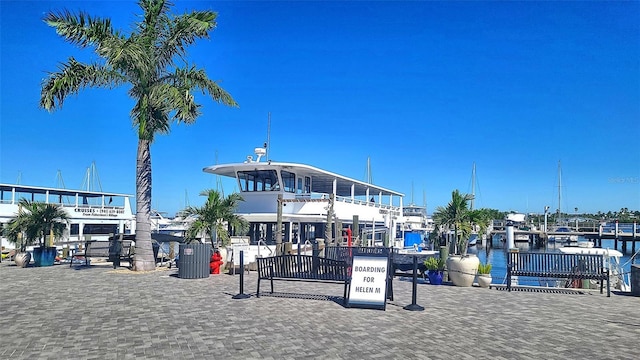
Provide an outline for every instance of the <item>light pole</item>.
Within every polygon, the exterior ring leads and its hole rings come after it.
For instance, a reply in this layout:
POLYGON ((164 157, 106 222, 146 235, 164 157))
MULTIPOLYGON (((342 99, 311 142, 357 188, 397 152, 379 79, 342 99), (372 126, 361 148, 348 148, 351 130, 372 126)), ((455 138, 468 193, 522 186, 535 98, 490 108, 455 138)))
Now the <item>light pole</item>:
POLYGON ((545 206, 544 211, 544 233, 546 234, 548 230, 547 227, 548 214, 549 206, 545 206))
POLYGON ((576 231, 577 233, 578 231, 578 208, 576 207, 574 208, 576 217, 575 221, 576 231))

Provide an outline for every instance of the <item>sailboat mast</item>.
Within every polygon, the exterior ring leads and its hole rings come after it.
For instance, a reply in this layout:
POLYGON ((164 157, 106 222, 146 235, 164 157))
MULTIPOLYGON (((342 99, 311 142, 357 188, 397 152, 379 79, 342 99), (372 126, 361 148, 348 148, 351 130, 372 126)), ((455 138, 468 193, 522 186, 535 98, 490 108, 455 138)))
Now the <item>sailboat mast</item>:
POLYGON ((560 225, 562 224, 562 220, 561 213, 562 213, 561 208, 561 189, 562 183, 561 179, 562 179, 561 167, 561 163, 562 162, 558 161, 558 221, 560 225))
POLYGON ((265 156, 267 160, 270 160, 269 155, 270 137, 270 127, 271 119, 270 112, 268 112, 268 123, 267 136, 267 140, 265 144, 265 148, 266 152, 265 151, 265 156))
POLYGON ((474 208, 475 194, 475 188, 476 170, 476 165, 474 161, 472 169, 472 193, 471 206, 471 210, 475 209, 474 208))
POLYGON ((472 186, 471 193, 470 210, 474 210, 475 190, 476 170, 476 165, 474 161, 472 169, 472 186))
POLYGON ((412 180, 411 191, 411 205, 415 204, 414 203, 414 196, 413 198, 414 192, 414 184, 412 180))
POLYGON ((426 193, 423 189, 423 205, 425 209, 425 215, 428 214, 427 207, 426 197, 426 193))

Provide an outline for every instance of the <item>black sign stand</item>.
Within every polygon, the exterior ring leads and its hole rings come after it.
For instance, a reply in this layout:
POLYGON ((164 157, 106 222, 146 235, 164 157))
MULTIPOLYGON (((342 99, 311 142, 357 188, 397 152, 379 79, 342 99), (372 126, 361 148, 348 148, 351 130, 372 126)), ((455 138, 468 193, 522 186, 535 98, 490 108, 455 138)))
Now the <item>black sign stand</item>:
POLYGON ((412 303, 404 307, 405 310, 412 311, 423 311, 424 307, 421 306, 416 303, 417 283, 417 256, 413 256, 413 276, 412 299, 412 303))
POLYGON ((239 285, 240 289, 240 293, 236 295, 233 296, 232 299, 245 299, 250 297, 250 295, 244 293, 243 287, 244 283, 244 251, 240 251, 240 270, 241 268, 240 277, 240 283, 239 285))

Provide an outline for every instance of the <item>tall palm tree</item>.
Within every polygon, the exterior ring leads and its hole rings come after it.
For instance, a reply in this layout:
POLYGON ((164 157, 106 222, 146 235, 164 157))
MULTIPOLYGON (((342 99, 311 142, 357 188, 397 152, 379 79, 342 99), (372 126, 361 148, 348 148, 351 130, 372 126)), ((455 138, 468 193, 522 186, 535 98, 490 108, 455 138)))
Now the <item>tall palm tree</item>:
POLYGON ((196 220, 189 226, 187 237, 194 240, 201 233, 208 233, 213 247, 217 247, 218 243, 227 244, 229 236, 225 226, 225 222, 233 227, 242 231, 246 228, 247 223, 244 219, 234 213, 240 201, 244 201, 240 194, 235 193, 228 195, 225 199, 217 190, 209 189, 202 192, 200 195, 208 197, 203 206, 199 207, 188 206, 182 213, 186 216, 196 216, 196 220))
POLYGON ((217 13, 206 10, 175 16, 169 13, 170 3, 164 0, 140 0, 138 4, 144 12, 139 21, 135 23, 130 34, 113 29, 110 20, 90 16, 84 12, 72 13, 68 11, 50 12, 43 20, 55 29, 65 40, 82 48, 92 47, 103 62, 89 64, 81 63, 71 57, 43 82, 39 106, 50 111, 61 107, 66 97, 88 87, 100 87, 111 88, 126 84, 130 86, 128 94, 136 102, 131 112, 131 120, 138 133, 138 142, 136 164, 136 249, 133 269, 137 271, 154 270, 155 266, 151 242, 150 211, 152 186, 150 145, 157 133, 169 133, 171 122, 193 124, 200 114, 200 105, 195 102, 192 91, 197 90, 210 96, 214 101, 230 106, 237 106, 233 98, 214 81, 208 78, 205 71, 187 63, 185 46, 193 44, 197 38, 208 38, 210 33, 216 26, 217 13))
POLYGON ((471 212, 469 208, 469 202, 472 197, 470 194, 462 194, 457 189, 452 192, 451 199, 445 208, 441 206, 437 207, 433 215, 435 223, 442 231, 448 231, 453 229, 458 251, 462 255, 466 254, 468 240, 472 230, 472 221, 471 212))

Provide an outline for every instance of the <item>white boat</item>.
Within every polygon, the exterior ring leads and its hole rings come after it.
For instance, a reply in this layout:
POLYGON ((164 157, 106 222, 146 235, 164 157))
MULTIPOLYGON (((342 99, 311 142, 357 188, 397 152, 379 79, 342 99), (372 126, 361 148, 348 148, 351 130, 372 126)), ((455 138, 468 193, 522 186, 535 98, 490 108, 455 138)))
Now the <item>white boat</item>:
POLYGON ((166 234, 175 236, 184 237, 191 223, 195 220, 195 216, 189 216, 185 217, 179 214, 173 218, 163 216, 162 213, 156 210, 152 210, 150 218, 151 224, 151 231, 155 233, 166 234))
MULTIPOLYGON (((558 249, 562 254, 585 254, 600 255, 604 257, 604 265, 610 272, 610 279, 611 287, 618 290, 626 292, 630 291, 630 280, 628 276, 626 276, 620 263, 620 260, 623 255, 620 251, 606 248, 597 248, 593 247, 590 242, 584 242, 582 246, 565 246, 558 249)), ((591 288, 599 288, 595 281, 592 281, 591 288)))
POLYGON ((427 211, 425 206, 419 206, 414 204, 410 204, 403 207, 401 223, 403 231, 422 230, 428 231, 433 229, 433 220, 427 216, 427 211))
POLYGON ((412 247, 413 243, 406 242, 408 236, 417 236, 420 238, 419 245, 424 248, 430 244, 429 234, 433 231, 435 227, 433 219, 427 215, 427 211, 425 206, 416 205, 412 203, 403 207, 402 212, 403 216, 398 219, 397 233, 400 239, 396 239, 396 247, 412 247), (399 245, 402 241, 403 245, 399 245), (415 235, 408 235, 410 234, 417 234, 415 235))
POLYGON ((478 234, 476 233, 472 233, 469 238, 468 245, 469 246, 475 246, 477 244, 478 238, 478 234))
MULTIPOLYGON (((0 184, 0 223, 6 223, 15 217, 18 211, 18 202, 22 197, 32 201, 40 201, 48 203, 61 205, 68 216, 69 224, 61 239, 56 239, 56 245, 60 247, 64 245, 73 245, 88 240, 107 241, 110 234, 122 233, 124 234, 135 233, 135 217, 132 212, 130 200, 134 195, 97 191, 77 190, 13 184, 0 184)), ((14 247, 3 237, 1 241, 2 246, 9 248, 14 247)))
POLYGON ((560 226, 562 227, 557 227, 553 229, 550 233, 552 234, 548 236, 548 241, 551 243, 578 243, 578 235, 572 234, 571 228, 565 227, 560 226))
POLYGON ((280 162, 262 159, 266 152, 265 148, 255 148, 256 157, 248 156, 246 161, 238 163, 211 165, 202 170, 207 173, 234 178, 244 200, 239 203, 236 213, 249 222, 249 255, 245 254, 245 262, 252 262, 259 246, 268 246, 270 254, 275 251, 278 217, 279 209, 282 215, 282 240, 287 250, 290 246, 292 252, 306 252, 316 240, 324 238, 328 222, 332 224, 332 232, 330 238, 342 242, 342 231, 350 227, 354 234, 360 234, 360 238, 353 241, 365 244, 381 244, 386 239, 396 239, 396 221, 402 213, 402 193, 305 164, 280 162))

